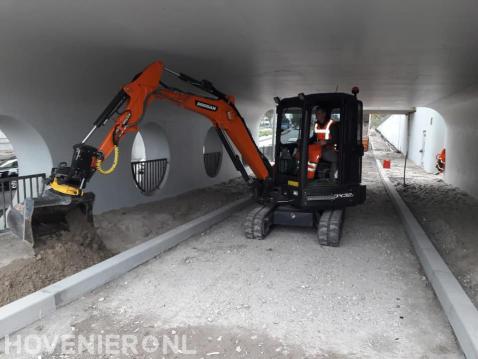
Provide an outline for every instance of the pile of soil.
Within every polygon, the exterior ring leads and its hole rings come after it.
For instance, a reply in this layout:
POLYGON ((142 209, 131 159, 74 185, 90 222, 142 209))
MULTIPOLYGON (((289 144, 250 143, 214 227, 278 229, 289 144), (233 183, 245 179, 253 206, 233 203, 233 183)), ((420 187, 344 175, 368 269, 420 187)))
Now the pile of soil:
POLYGON ((108 258, 112 254, 106 249, 94 249, 89 247, 85 247, 75 242, 56 240, 51 240, 41 245, 36 251, 35 257, 31 258, 18 259, 1 268, 0 273, 0 306, 2 306, 60 280, 108 258))
POLYGON ((138 205, 134 207, 113 210, 94 217, 97 232, 108 249, 115 253, 119 253, 174 228, 250 194, 250 190, 241 178, 237 178, 224 183, 201 189, 195 190, 173 197, 154 202, 138 205))

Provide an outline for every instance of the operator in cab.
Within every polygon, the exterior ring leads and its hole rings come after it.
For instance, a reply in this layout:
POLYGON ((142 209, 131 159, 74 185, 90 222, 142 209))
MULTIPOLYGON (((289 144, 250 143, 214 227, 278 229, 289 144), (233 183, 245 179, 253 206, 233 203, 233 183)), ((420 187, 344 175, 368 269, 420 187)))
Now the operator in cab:
POLYGON ((335 180, 337 172, 337 165, 338 157, 336 149, 337 137, 337 129, 334 121, 328 116, 327 112, 324 108, 318 107, 315 110, 316 121, 313 130, 314 133, 309 142, 308 170, 307 175, 308 179, 315 179, 318 164, 322 160, 329 162, 330 164, 329 180, 335 180))

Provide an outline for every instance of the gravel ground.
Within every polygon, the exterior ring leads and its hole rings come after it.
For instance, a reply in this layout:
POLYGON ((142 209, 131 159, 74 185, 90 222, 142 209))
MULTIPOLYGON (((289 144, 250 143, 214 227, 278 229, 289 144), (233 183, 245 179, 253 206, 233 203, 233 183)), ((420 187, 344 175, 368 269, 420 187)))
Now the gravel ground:
POLYGON ((478 232, 478 200, 465 192, 444 182, 441 175, 430 174, 408 160, 405 187, 403 183, 403 172, 404 158, 402 154, 391 152, 390 146, 379 136, 374 136, 374 144, 379 149, 378 154, 379 158, 392 157, 392 168, 387 171, 390 178, 395 185, 398 191, 422 226, 438 250, 473 302, 478 308, 478 240, 476 236, 478 232))
MULTIPOLYGON (((313 230, 278 227, 263 241, 245 240, 242 231, 242 223, 247 211, 237 213, 224 222, 197 236, 81 299, 61 309, 49 317, 18 333, 22 335, 42 334, 51 339, 56 335, 127 334, 136 336, 140 341, 150 335, 186 335, 188 349, 197 351, 195 355, 147 353, 140 351, 136 358, 380 358, 462 358, 451 329, 419 265, 408 240, 382 186, 371 155, 367 155, 364 164, 364 179, 369 187, 367 204, 347 210, 341 248, 319 247, 313 230)), ((60 357, 58 349, 54 354, 43 353, 42 358, 60 357)), ((67 357, 89 358, 87 353, 67 357)))

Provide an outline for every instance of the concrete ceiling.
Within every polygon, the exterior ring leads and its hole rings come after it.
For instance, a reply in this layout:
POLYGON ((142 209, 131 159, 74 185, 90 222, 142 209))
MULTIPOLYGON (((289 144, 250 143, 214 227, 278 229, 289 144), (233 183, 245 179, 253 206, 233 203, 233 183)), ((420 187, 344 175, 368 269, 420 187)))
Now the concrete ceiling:
MULTIPOLYGON (((64 92, 66 88, 88 88, 92 92, 104 81, 115 87, 131 78, 133 68, 140 69, 155 59, 164 59, 169 67, 196 77, 208 77, 221 89, 237 96, 241 101, 265 108, 272 105, 272 96, 288 96, 303 92, 349 91, 354 84, 361 87, 361 96, 367 108, 384 108, 399 109, 428 104, 455 93, 478 82, 478 8, 476 0, 332 0, 243 0, 239 1, 201 0, 29 0, 2 0, 0 4, 0 82, 11 83, 17 92, 38 90, 38 81, 44 90, 60 86, 64 92)), ((1 88, 4 99, 8 90, 1 88)))

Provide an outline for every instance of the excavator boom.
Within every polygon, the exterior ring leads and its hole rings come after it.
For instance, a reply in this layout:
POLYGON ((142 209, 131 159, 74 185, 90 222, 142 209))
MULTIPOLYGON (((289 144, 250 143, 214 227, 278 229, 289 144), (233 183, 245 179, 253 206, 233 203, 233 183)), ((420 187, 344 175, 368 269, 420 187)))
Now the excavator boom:
MULTIPOLYGON (((229 138, 250 167, 257 179, 264 180, 270 176, 270 165, 267 160, 258 149, 245 122, 235 107, 234 101, 231 97, 227 102, 222 99, 216 99, 208 98, 162 88, 155 95, 157 98, 171 101, 186 109, 200 114, 209 119, 217 129, 219 136, 227 150, 233 149, 225 141, 229 138), (223 135, 226 134, 227 138, 223 135)), ((242 165, 237 168, 242 174, 242 165)), ((237 161, 232 158, 233 162, 237 161)))

